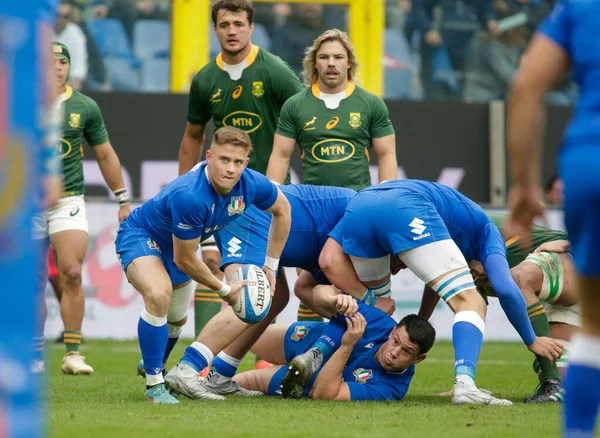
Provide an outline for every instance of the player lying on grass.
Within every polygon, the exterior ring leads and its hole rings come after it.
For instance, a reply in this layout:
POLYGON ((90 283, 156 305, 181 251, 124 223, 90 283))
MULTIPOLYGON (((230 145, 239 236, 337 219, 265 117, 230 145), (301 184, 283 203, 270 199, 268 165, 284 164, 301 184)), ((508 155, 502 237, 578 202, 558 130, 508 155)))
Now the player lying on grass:
POLYGON ((562 346, 556 341, 546 337, 536 337, 528 317, 525 302, 517 286, 512 279, 506 256, 505 243, 497 228, 478 205, 451 188, 435 183, 413 180, 387 182, 361 191, 350 202, 342 219, 333 231, 321 254, 320 264, 327 277, 341 290, 352 291, 352 287, 345 284, 348 273, 354 270, 360 278, 366 266, 385 263, 390 254, 395 256, 443 299, 455 313, 452 335, 455 352, 455 365, 454 404, 486 404, 502 406, 513 405, 511 401, 498 399, 476 387, 474 378, 485 326, 486 304, 477 291, 466 260, 477 260, 481 261, 511 323, 532 352, 547 357, 550 362, 557 360, 562 352, 562 346))
MULTIPOLYGON (((173 348, 187 319, 187 311, 195 289, 191 279, 210 287, 231 305, 237 301, 237 295, 245 283, 227 285, 217 279, 196 255, 199 242, 242 215, 251 205, 274 214, 268 236, 266 256, 260 263, 275 291, 275 271, 289 232, 291 217, 289 202, 265 176, 246 168, 251 147, 250 137, 244 132, 229 126, 215 131, 211 148, 206 154, 207 161, 197 165, 189 172, 170 183, 153 198, 137 209, 121 224, 116 241, 117 254, 129 281, 143 296, 145 306, 138 324, 138 335, 142 356, 146 369, 146 398, 156 403, 176 404, 180 402, 166 391, 161 366, 164 357, 173 348)), ((226 338, 226 330, 221 329, 221 336, 226 338)))
MULTIPOLYGON (((537 248, 532 254, 522 248, 519 237, 508 235, 504 225, 510 216, 502 214, 493 214, 489 216, 498 227, 505 240, 507 251, 507 258, 511 274, 526 301, 529 318, 537 336, 549 336, 560 340, 564 347, 580 325, 580 313, 575 285, 575 272, 572 258, 568 252, 569 246, 566 233, 534 225, 531 230, 532 236, 532 248, 537 248)), ((534 368, 541 373, 541 385, 534 395, 524 400, 529 403, 552 402, 563 401, 564 393, 558 366, 566 367, 566 347, 560 360, 551 364, 545 357, 536 356, 534 368)), ((498 297, 493 288, 481 263, 477 261, 470 261, 469 265, 477 288, 487 302, 487 297, 498 297)), ((419 316, 429 319, 439 299, 438 295, 426 286, 419 316)))
POLYGON ((305 396, 315 399, 336 400, 371 400, 384 401, 401 400, 406 394, 415 371, 415 365, 423 360, 435 341, 435 329, 425 320, 414 315, 405 316, 399 324, 381 310, 358 302, 350 296, 339 293, 335 287, 322 285, 316 287, 314 293, 316 305, 331 319, 328 323, 310 322, 271 325, 253 346, 252 351, 269 361, 280 366, 268 369, 248 371, 235 376, 234 380, 244 388, 273 396, 281 395, 287 398, 298 398, 305 396))
MULTIPOLYGON (((250 326, 235 318, 231 312, 222 312, 214 317, 201 332, 197 340, 188 349, 178 365, 167 374, 166 381, 170 388, 191 398, 213 398, 235 393, 250 396, 255 394, 244 391, 231 381, 240 361, 271 322, 285 307, 289 300, 289 292, 285 277, 281 271, 277 281, 277 292, 274 296, 269 313, 261 322, 250 326), (212 363, 212 370, 205 383, 198 380, 198 372, 212 363), (236 337, 222 336, 224 328, 237 332, 236 337), (218 356, 212 362, 212 353, 218 356)), ((318 284, 330 284, 321 271, 318 263, 319 255, 331 231, 344 214, 347 205, 356 192, 350 189, 333 187, 304 185, 279 186, 281 191, 291 205, 291 229, 280 259, 280 267, 298 267, 303 270, 295 288, 296 292, 304 298, 312 295, 312 289, 318 284)), ((254 208, 249 208, 246 214, 215 234, 220 249, 223 256, 222 268, 229 279, 242 264, 257 264, 264 260, 267 242, 267 235, 271 222, 271 216, 254 208)), ((356 298, 372 301, 373 291, 364 286, 356 298)), ((394 306, 392 299, 380 300, 379 306, 392 314, 394 306)), ((380 288, 390 287, 388 266, 388 278, 380 288)), ((312 299, 306 299, 306 303, 312 305, 312 299)))

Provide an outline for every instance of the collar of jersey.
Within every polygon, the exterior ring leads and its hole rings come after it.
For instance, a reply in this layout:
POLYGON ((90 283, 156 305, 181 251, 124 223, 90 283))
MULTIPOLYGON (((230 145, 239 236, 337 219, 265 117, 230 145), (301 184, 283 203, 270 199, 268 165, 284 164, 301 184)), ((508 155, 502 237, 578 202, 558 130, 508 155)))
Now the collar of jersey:
MULTIPOLYGON (((260 47, 252 44, 251 45, 251 50, 249 54, 245 59, 246 63, 246 68, 248 67, 255 61, 258 54, 260 47)), ((219 68, 223 70, 224 70, 224 62, 222 58, 222 53, 219 53, 216 58, 216 63, 219 68)))
POLYGON ((71 98, 73 93, 73 88, 67 85, 66 88, 66 90, 64 94, 65 96, 65 101, 71 98))
MULTIPOLYGON (((345 96, 346 98, 350 96, 353 92, 355 89, 356 85, 352 82, 348 82, 348 86, 345 90, 345 96)), ((320 99, 320 91, 318 85, 318 83, 314 82, 311 87, 312 93, 316 98, 320 99)))

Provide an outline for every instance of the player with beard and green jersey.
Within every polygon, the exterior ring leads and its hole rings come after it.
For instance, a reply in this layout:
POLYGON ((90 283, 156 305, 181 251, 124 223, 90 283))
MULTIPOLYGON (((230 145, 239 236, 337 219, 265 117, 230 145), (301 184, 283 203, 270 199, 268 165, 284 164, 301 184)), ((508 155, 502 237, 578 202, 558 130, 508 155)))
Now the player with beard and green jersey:
MULTIPOLYGON (((507 235, 506 224, 509 218, 507 214, 493 213, 489 215, 501 232, 505 240, 508 261, 513 277, 525 299, 530 320, 537 336, 550 336, 561 341, 565 348, 562 358, 552 364, 545 358, 536 357, 534 368, 540 372, 541 385, 534 395, 524 400, 528 403, 558 402, 563 400, 564 392, 559 371, 567 366, 567 352, 570 338, 580 327, 580 309, 575 282, 575 271, 567 235, 564 231, 555 230, 532 224, 531 231, 532 253, 521 246, 520 237, 507 235)), ((496 295, 481 264, 476 261, 470 261, 469 265, 478 290, 487 299, 496 295)), ((418 316, 429 318, 438 299, 432 291, 426 289, 418 316)))
POLYGON ((129 199, 125 188, 120 162, 109 140, 100 109, 94 100, 66 85, 69 73, 71 57, 67 47, 59 43, 53 43, 52 47, 58 95, 56 105, 63 113, 62 137, 57 146, 62 161, 64 180, 64 193, 57 205, 47 211, 47 225, 50 241, 56 252, 58 268, 63 282, 63 293, 61 301, 61 313, 65 329, 63 336, 67 352, 62 361, 62 372, 69 374, 92 374, 93 370, 79 354, 79 346, 82 337, 81 330, 84 312, 85 299, 82 288, 82 266, 87 248, 88 230, 84 199, 83 146, 86 141, 90 146, 106 182, 115 195, 119 203, 118 217, 119 222, 125 219, 130 213, 129 199))
MULTIPOLYGON (((212 6, 212 18, 215 34, 221 47, 220 54, 200 70, 192 80, 189 97, 186 128, 179 152, 179 174, 187 173, 201 158, 206 125, 211 119, 216 127, 229 126, 236 127, 248 133, 252 141, 253 149, 248 167, 265 175, 273 144, 273 138, 282 106, 287 99, 304 89, 299 79, 287 64, 278 57, 251 43, 251 36, 254 29, 253 16, 254 10, 247 0, 219 0, 212 6)), ((195 325, 196 337, 206 324, 221 308, 222 302, 214 292, 200 283, 195 292, 195 325)), ((203 260, 215 276, 222 280, 224 275, 220 270, 221 258, 212 238, 202 243, 203 260)), ((233 240, 230 247, 235 249, 236 245, 233 240)), ((177 336, 177 331, 173 331, 173 337, 177 336)))

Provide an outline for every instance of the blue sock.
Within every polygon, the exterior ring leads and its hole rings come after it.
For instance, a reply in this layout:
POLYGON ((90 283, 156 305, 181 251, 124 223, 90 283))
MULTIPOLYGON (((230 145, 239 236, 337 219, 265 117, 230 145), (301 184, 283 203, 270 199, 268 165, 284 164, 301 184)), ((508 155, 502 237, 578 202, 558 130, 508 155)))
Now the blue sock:
POLYGON ((341 325, 338 321, 332 319, 326 326, 322 334, 316 342, 314 343, 312 348, 318 349, 321 353, 323 357, 323 363, 328 360, 341 344, 342 338, 346 330, 346 327, 341 325))
POLYGON ((187 365, 191 367, 198 372, 199 372, 205 368, 211 363, 214 356, 210 349, 205 345, 201 343, 196 341, 186 348, 184 355, 180 361, 180 363, 187 365))
POLYGON ((455 314, 452 330, 452 336, 455 353, 455 377, 456 381, 462 381, 465 383, 474 382, 476 370, 476 366, 482 343, 485 323, 477 313, 473 311, 462 311, 455 314))
POLYGON ((157 375, 162 374, 162 360, 167 342, 168 336, 167 317, 157 317, 150 314, 144 309, 140 317, 138 324, 138 338, 142 357, 146 371, 146 375, 157 375))
POLYGON ((242 360, 234 358, 223 352, 220 352, 215 358, 212 364, 212 369, 219 374, 226 377, 233 377, 237 371, 237 369, 241 361, 242 360))
POLYGON ((182 326, 175 326, 168 323, 168 330, 169 332, 168 339, 163 358, 162 362, 164 368, 170 355, 179 338, 182 331, 182 326))
POLYGON ((584 334, 578 334, 573 337, 571 345, 568 370, 565 385, 564 420, 564 437, 593 438, 596 420, 600 403, 600 338, 584 334))

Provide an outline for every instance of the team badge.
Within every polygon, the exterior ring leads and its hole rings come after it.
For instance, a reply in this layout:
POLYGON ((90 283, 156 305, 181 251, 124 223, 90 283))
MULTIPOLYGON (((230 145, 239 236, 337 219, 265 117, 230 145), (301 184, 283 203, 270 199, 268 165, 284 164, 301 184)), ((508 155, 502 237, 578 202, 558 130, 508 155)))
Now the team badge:
POLYGON ((291 339, 294 341, 298 341, 304 338, 308 333, 309 329, 305 326, 295 326, 294 331, 295 332, 291 335, 291 339))
POLYGON ((147 244, 149 248, 149 249, 158 251, 160 253, 161 251, 159 246, 153 239, 149 238, 148 237, 147 244))
POLYGON ((69 123, 68 121, 69 126, 70 126, 75 129, 79 128, 81 124, 81 119, 80 114, 72 113, 71 112, 69 119, 69 123))
POLYGON ((235 196, 231 198, 230 206, 229 204, 228 208, 228 212, 229 216, 231 216, 235 214, 241 214, 244 212, 245 206, 242 196, 235 196))
POLYGON ((214 103, 219 102, 222 100, 219 98, 221 95, 221 90, 220 88, 211 96, 210 101, 210 102, 214 103))
POLYGON ((305 123, 303 127, 303 130, 312 130, 316 129, 315 126, 314 126, 317 119, 316 115, 315 117, 314 115, 311 120, 305 123))
POLYGON ((353 128, 359 128, 362 124, 361 117, 360 113, 350 113, 349 118, 349 125, 353 128))
POLYGON ((368 370, 361 368, 357 368, 353 373, 356 382, 358 383, 365 384, 371 377, 372 379, 372 370, 368 370))
POLYGON ((252 83, 252 94, 256 97, 262 97, 265 92, 264 88, 263 83, 262 81, 256 81, 252 83))

